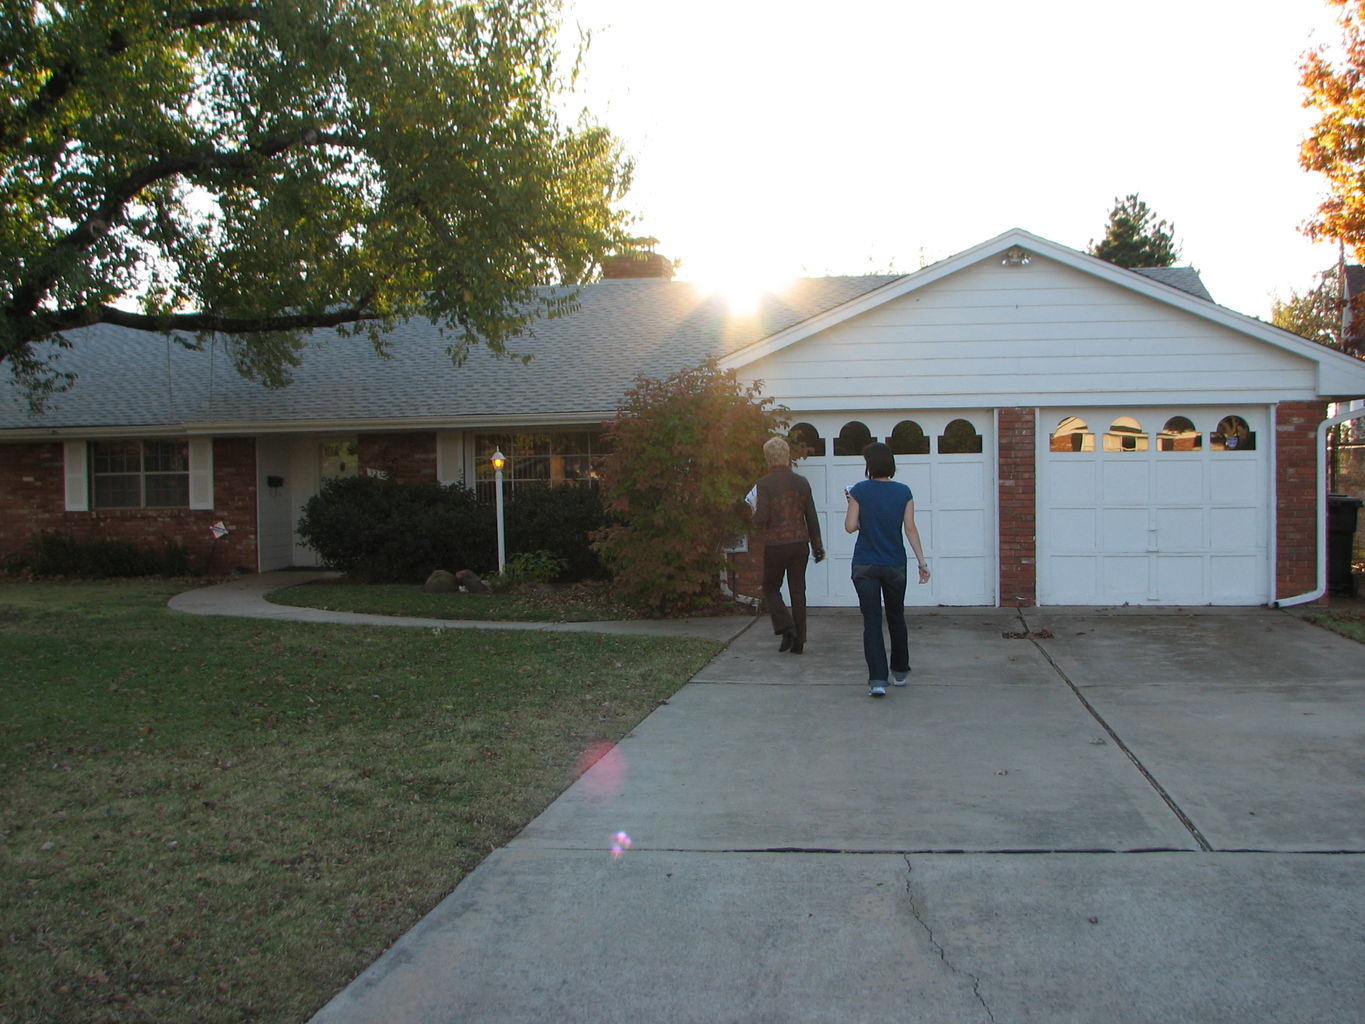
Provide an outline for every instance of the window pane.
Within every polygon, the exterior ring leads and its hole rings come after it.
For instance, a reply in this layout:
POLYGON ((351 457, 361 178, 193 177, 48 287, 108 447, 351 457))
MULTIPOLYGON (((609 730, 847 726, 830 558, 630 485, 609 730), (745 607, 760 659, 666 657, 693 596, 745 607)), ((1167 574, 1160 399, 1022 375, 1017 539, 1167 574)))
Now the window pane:
POLYGON ((138 473, 141 469, 141 446, 137 441, 123 442, 92 442, 90 447, 92 472, 96 474, 105 473, 138 473))
POLYGON ((100 508, 136 508, 141 506, 140 476, 133 474, 96 475, 92 479, 92 497, 94 506, 100 508))
POLYGON ((1232 415, 1223 418, 1210 438, 1212 451, 1252 451, 1256 449, 1256 436, 1244 419, 1238 416, 1232 415))
POLYGON ((145 485, 146 507, 188 507, 188 474, 148 474, 145 485))
POLYGON ((144 442, 143 468, 145 472, 168 472, 183 473, 188 471, 188 446, 186 442, 157 441, 144 442))
POLYGON ((896 425, 886 442, 895 455, 918 455, 929 454, 930 442, 920 425, 916 422, 906 420, 896 425))

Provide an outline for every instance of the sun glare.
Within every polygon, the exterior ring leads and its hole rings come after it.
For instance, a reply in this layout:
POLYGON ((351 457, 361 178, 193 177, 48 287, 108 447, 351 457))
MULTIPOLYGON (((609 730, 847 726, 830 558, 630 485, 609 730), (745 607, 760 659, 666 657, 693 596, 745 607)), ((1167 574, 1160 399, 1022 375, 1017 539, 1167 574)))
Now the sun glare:
POLYGON ((747 316, 755 313, 765 295, 782 291, 792 280, 791 276, 771 272, 765 273, 751 266, 741 267, 732 265, 699 263, 694 267, 683 267, 679 277, 690 281, 706 296, 719 296, 733 316, 747 316))

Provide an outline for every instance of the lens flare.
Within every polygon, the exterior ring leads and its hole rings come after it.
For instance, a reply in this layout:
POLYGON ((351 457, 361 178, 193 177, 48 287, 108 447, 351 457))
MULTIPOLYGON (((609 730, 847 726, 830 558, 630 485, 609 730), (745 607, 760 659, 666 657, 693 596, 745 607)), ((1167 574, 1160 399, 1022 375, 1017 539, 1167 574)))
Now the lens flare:
POLYGON ((611 855, 614 860, 620 860, 632 845, 633 841, 627 832, 619 831, 614 835, 611 847, 611 855))
POLYGON ((607 742, 600 742, 590 745, 580 756, 578 765, 581 776, 580 784, 594 797, 613 797, 619 794, 623 786, 625 766, 620 750, 607 742))

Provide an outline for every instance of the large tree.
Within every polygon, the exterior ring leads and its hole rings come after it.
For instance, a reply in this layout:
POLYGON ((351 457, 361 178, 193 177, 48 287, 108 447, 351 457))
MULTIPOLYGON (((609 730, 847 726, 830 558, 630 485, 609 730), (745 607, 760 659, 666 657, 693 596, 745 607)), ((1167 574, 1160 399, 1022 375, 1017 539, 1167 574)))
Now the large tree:
POLYGON ((585 118, 567 126, 554 107, 570 81, 557 47, 558 0, 303 0, 213 5, 177 0, 0 1, 0 360, 35 402, 66 383, 58 350, 83 341, 79 329, 100 323, 229 339, 240 371, 274 386, 286 382, 302 348, 301 333, 321 326, 365 333, 382 350, 384 326, 419 313, 449 329, 456 360, 475 342, 497 349, 538 314, 557 310, 566 296, 531 302, 535 285, 583 280, 599 257, 621 240, 629 165, 611 134, 585 118))
POLYGON ((1164 220, 1158 220, 1143 200, 1135 193, 1115 200, 1104 237, 1096 243, 1093 239, 1087 252, 1103 260, 1126 268, 1165 267, 1173 265, 1181 254, 1173 239, 1173 227, 1164 220))
POLYGON ((1358 258, 1365 255, 1365 33, 1365 0, 1326 0, 1340 9, 1338 17, 1344 38, 1334 61, 1322 47, 1305 54, 1300 80, 1306 91, 1304 106, 1316 110, 1318 120, 1301 146, 1300 161, 1304 168, 1325 175, 1330 193, 1304 228, 1311 238, 1337 240, 1353 248, 1358 258))

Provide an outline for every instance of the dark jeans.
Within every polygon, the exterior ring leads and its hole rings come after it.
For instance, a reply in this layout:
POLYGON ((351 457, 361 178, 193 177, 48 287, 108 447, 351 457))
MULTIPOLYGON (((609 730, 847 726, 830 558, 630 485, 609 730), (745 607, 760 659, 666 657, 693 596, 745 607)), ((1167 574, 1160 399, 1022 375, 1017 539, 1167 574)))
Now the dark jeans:
POLYGON ((888 682, 888 662, 881 624, 883 609, 891 643, 890 672, 903 673, 909 670, 907 626, 904 611, 904 598, 907 581, 907 566, 885 566, 855 563, 852 567, 852 582, 857 593, 864 626, 863 642, 869 682, 888 682))
POLYGON ((806 569, 810 551, 809 542, 765 545, 763 557, 763 594, 770 613, 774 633, 778 634, 793 628, 796 642, 804 645, 806 638, 806 569), (781 591, 784 575, 787 581, 791 602, 790 611, 783 600, 781 591))

